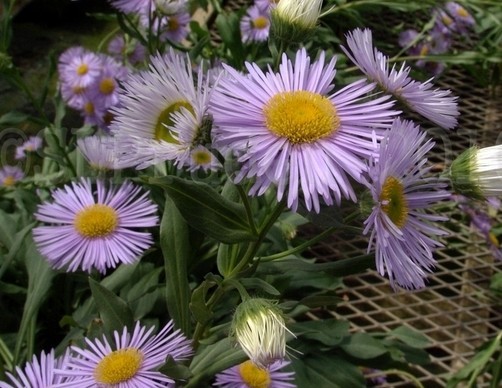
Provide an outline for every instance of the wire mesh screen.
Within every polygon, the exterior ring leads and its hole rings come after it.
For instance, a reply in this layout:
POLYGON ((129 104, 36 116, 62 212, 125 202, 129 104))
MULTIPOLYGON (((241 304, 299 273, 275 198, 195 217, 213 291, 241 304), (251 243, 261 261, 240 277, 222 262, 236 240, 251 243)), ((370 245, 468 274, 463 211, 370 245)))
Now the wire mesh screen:
MULTIPOLYGON (((492 274, 502 269, 502 262, 494 259, 483 238, 471 228, 458 208, 449 206, 445 211, 450 220, 444 226, 450 234, 441 240, 445 247, 436 251, 437 267, 429 279, 427 288, 421 291, 409 292, 394 292, 386 279, 373 271, 344 279, 346 286, 341 292, 344 302, 328 313, 338 318, 344 318, 351 322, 352 330, 370 332, 388 332, 404 324, 426 335, 431 342, 427 349, 431 357, 431 364, 414 367, 412 373, 427 387, 444 387, 449 376, 468 362, 475 353, 476 348, 489 338, 494 337, 502 327, 502 311, 494 305, 489 297, 488 288, 492 274)), ((428 159, 441 169, 462 151, 475 144, 486 146, 496 144, 501 129, 502 117, 502 96, 490 96, 488 90, 473 86, 468 75, 459 70, 451 70, 438 84, 441 88, 450 89, 458 96, 461 114, 458 130, 454 133, 435 132, 436 146, 428 159)), ((309 253, 324 260, 335 260, 341 257, 357 256, 367 251, 367 240, 362 237, 350 239, 334 237, 313 247, 309 253)), ((397 377, 391 377, 385 387, 405 387, 411 384, 397 377)), ((484 376, 484 382, 479 380, 479 386, 487 386, 490 376, 484 376)), ((318 318, 313 314, 312 319, 318 318)))

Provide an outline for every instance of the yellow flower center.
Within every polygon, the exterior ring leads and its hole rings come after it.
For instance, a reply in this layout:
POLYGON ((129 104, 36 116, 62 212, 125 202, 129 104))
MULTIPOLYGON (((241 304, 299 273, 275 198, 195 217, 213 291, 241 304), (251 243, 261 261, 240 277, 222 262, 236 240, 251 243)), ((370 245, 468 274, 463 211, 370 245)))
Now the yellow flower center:
POLYGON ((287 138, 291 143, 311 143, 328 136, 338 129, 340 125, 340 120, 337 114, 336 109, 330 101, 325 96, 308 91, 292 91, 288 92, 284 92, 274 95, 267 103, 263 109, 267 128, 276 135, 287 138))
POLYGON ((4 186, 12 186, 14 185, 16 181, 14 177, 11 175, 9 175, 4 178, 2 183, 3 183, 4 186))
POLYGON ((107 95, 112 94, 115 89, 115 83, 113 79, 114 78, 107 77, 109 78, 105 78, 100 82, 99 87, 100 92, 107 95))
POLYGON ((424 45, 423 45, 421 49, 419 54, 420 56, 424 56, 428 54, 429 50, 428 46, 424 45))
POLYGON ((260 368, 250 361, 249 360, 239 365, 239 372, 242 379, 248 388, 267 388, 271 385, 271 380, 269 372, 265 369, 260 368))
POLYGON ((118 224, 118 216, 116 210, 109 206, 102 204, 94 204, 78 212, 75 217, 74 226, 77 232, 82 236, 88 238, 95 238, 104 237, 112 233, 116 228, 118 224))
POLYGON ((462 17, 463 18, 468 18, 466 17, 470 16, 466 9, 460 6, 459 6, 456 12, 458 16, 462 17))
POLYGON ((85 92, 86 88, 84 87, 78 86, 74 86, 76 87, 72 87, 74 88, 72 89, 75 94, 83 94, 85 92))
POLYGON ((92 102, 88 102, 84 104, 84 111, 87 115, 91 115, 94 114, 95 110, 94 104, 92 102))
POLYGON ((195 113, 193 108, 188 101, 181 100, 173 103, 163 110, 160 114, 158 118, 157 122, 155 126, 154 138, 158 141, 162 140, 170 143, 179 144, 177 140, 173 136, 169 128, 168 127, 173 125, 174 123, 172 114, 181 110, 181 108, 187 108, 194 116, 195 113))
POLYGON ((89 69, 87 64, 83 63, 78 66, 76 71, 77 73, 77 75, 81 76, 86 75, 89 69))
POLYGON ((117 350, 107 355, 99 362, 94 371, 94 376, 97 382, 104 384, 117 384, 128 381, 130 379, 135 376, 141 366, 143 360, 143 356, 142 352, 134 348, 123 349, 117 350))
POLYGON ((202 150, 198 150, 193 152, 192 152, 191 156, 193 161, 196 165, 205 165, 210 163, 211 161, 211 155, 208 151, 202 150))
POLYGON ((263 16, 259 16, 253 20, 252 23, 254 28, 259 29, 263 29, 267 27, 269 23, 267 18, 263 16))
POLYGON ((446 26, 450 26, 453 22, 453 21, 449 16, 445 15, 442 16, 442 21, 446 26))
POLYGON ((403 228, 406 223, 408 215, 408 202, 404 193, 404 188, 400 180, 394 177, 390 176, 385 181, 383 185, 379 200, 380 202, 384 202, 381 207, 383 211, 387 214, 393 223, 399 228, 403 228))
POLYGON ((168 21, 167 23, 167 27, 168 31, 175 31, 179 29, 179 23, 177 18, 173 16, 170 16, 168 21))

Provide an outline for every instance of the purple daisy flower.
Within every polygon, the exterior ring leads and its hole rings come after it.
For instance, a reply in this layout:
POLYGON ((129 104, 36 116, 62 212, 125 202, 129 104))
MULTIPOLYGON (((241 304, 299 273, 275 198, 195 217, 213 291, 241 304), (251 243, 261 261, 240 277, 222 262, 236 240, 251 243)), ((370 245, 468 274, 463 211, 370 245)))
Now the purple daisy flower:
POLYGON ((13 186, 17 182, 24 178, 25 174, 19 167, 15 166, 6 165, 0 169, 0 186, 9 187, 13 186))
POLYGON ((166 17, 167 22, 163 27, 161 31, 160 40, 167 40, 178 43, 184 40, 188 35, 189 31, 188 27, 191 17, 189 13, 186 9, 183 9, 178 12, 170 15, 166 17))
POLYGON ((65 83, 75 88, 83 87, 84 88, 94 82, 100 74, 102 66, 102 57, 81 47, 71 47, 61 54, 58 65, 59 76, 62 83, 65 83))
POLYGON ((158 371, 158 367, 164 364, 168 356, 172 357, 176 362, 188 359, 193 353, 190 341, 179 330, 173 330, 174 322, 170 321, 157 335, 152 334, 154 327, 148 329, 137 322, 132 335, 125 327, 120 335, 118 331, 113 332, 114 343, 110 344, 104 335, 102 340, 84 338, 88 348, 83 349, 73 346, 72 350, 75 354, 68 360, 67 368, 56 372, 73 379, 71 381, 57 386, 61 388, 66 387, 85 388, 90 387, 145 388, 164 387, 174 384, 174 380, 158 371))
POLYGON ((360 181, 365 166, 364 161, 374 153, 377 146, 375 140, 390 126, 397 111, 391 110, 393 103, 385 96, 364 101, 365 97, 374 89, 375 84, 367 84, 365 80, 355 82, 336 92, 332 92, 335 72, 335 58, 325 65, 325 53, 321 52, 319 59, 312 64, 305 49, 297 51, 294 63, 284 55, 278 73, 264 72, 255 64, 247 63, 248 75, 244 75, 226 65, 228 77, 221 79, 215 89, 210 104, 210 111, 214 119, 213 135, 215 143, 224 152, 230 150, 236 154, 241 165, 240 170, 234 178, 237 183, 246 178, 255 179, 249 195, 261 195, 272 185, 277 185, 277 200, 287 197, 287 205, 295 211, 298 207, 299 198, 303 195, 307 210, 320 211, 320 197, 327 204, 340 203, 342 197, 357 200, 348 177, 360 181))
POLYGON ((124 89, 121 93, 121 107, 113 110, 115 116, 111 129, 123 152, 119 159, 128 165, 133 165, 140 169, 171 159, 178 167, 191 166, 191 153, 198 146, 202 136, 201 132, 206 128, 205 119, 209 97, 208 81, 201 66, 195 81, 189 57, 170 50, 169 55, 152 57, 149 71, 131 75, 124 85, 124 89))
POLYGON ((450 90, 434 89, 431 79, 423 83, 413 80, 409 77, 410 67, 403 65, 399 70, 394 66, 389 70, 388 57, 384 55, 373 46, 371 29, 357 29, 347 34, 347 43, 348 49, 342 46, 343 51, 370 80, 376 82, 385 92, 390 93, 397 99, 413 110, 425 117, 434 123, 446 129, 452 129, 456 127, 459 113, 456 98, 452 96, 450 90))
POLYGON ((0 388, 15 388, 38 387, 52 387, 56 384, 60 384, 67 380, 66 377, 59 375, 55 372, 55 369, 62 369, 66 367, 66 364, 69 358, 69 352, 66 352, 65 355, 59 358, 55 358, 53 349, 47 354, 42 352, 39 357, 34 355, 31 362, 27 362, 23 369, 16 367, 16 375, 6 372, 10 380, 10 385, 4 382, 0 382, 0 388))
POLYGON ((43 143, 43 139, 37 136, 32 136, 20 146, 16 148, 16 152, 15 157, 16 160, 21 160, 26 158, 26 152, 34 152, 41 148, 43 143))
POLYGON ((441 189, 447 185, 437 179, 425 177, 430 169, 423 166, 428 162, 424 155, 435 145, 431 140, 424 142, 426 134, 410 121, 402 121, 397 118, 391 129, 382 140, 378 157, 371 161, 368 170, 369 179, 368 183, 374 202, 373 211, 365 222, 364 234, 370 233, 368 252, 375 246, 376 268, 382 276, 387 273, 392 287, 400 286, 407 289, 414 289, 424 287, 424 279, 435 263, 432 250, 442 244, 429 237, 445 235, 445 232, 429 223, 435 221, 445 221, 445 217, 427 214, 423 211, 436 202, 449 198, 449 193, 441 189))
POLYGON ((118 161, 118 152, 116 146, 116 139, 111 136, 89 136, 77 140, 77 147, 93 169, 101 171, 104 170, 113 170, 120 169, 125 167, 118 161))
POLYGON ((454 20, 456 29, 460 33, 466 33, 468 29, 473 27, 475 24, 475 20, 471 14, 461 5, 455 2, 446 2, 445 9, 454 20))
POLYGON ((127 68, 123 66, 110 57, 103 55, 103 62, 101 71, 99 75, 96 79, 90 86, 87 92, 91 100, 97 102, 95 103, 105 110, 111 107, 119 105, 119 96, 118 92, 119 86, 119 82, 123 81, 127 78, 128 72, 127 68))
POLYGON ((267 368, 260 368, 248 360, 248 361, 225 370, 217 375, 213 386, 227 388, 242 388, 257 387, 280 388, 294 388, 297 386, 291 382, 294 381, 294 372, 285 372, 281 370, 290 364, 288 361, 276 361, 267 368))
POLYGON ((246 13, 241 19, 240 24, 241 37, 243 42, 258 42, 265 41, 268 39, 270 27, 270 11, 266 8, 261 8, 256 5, 249 8, 246 13))
POLYGON ((75 182, 53 192, 54 203, 41 203, 35 216, 38 221, 53 224, 48 226, 40 226, 33 229, 34 240, 39 250, 54 268, 67 267, 67 271, 75 271, 79 268, 89 272, 94 268, 103 273, 109 268, 113 268, 122 263, 133 263, 152 243, 151 233, 137 231, 134 229, 151 227, 158 225, 157 206, 147 198, 148 192, 141 194, 141 189, 129 182, 124 183, 117 189, 107 188, 102 181, 97 181, 96 195, 92 190, 90 180, 81 178, 80 182, 75 182))

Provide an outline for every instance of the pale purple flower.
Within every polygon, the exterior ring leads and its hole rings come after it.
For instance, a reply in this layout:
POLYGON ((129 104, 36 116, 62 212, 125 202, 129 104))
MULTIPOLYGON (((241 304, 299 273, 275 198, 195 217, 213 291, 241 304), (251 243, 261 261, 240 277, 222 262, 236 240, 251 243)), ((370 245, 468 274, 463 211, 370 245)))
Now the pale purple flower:
POLYGON ((241 18, 240 27, 242 41, 246 43, 251 42, 258 42, 265 41, 268 39, 270 27, 270 12, 268 8, 264 9, 256 6, 249 7, 245 15, 241 18))
POLYGON ((64 267, 67 271, 75 271, 79 269, 90 272, 94 268, 103 273, 109 268, 113 268, 122 263, 130 264, 138 260, 140 255, 153 244, 151 233, 136 230, 158 225, 157 207, 148 197, 148 192, 142 193, 142 188, 127 182, 116 188, 107 188, 103 182, 98 180, 94 191, 89 179, 82 179, 79 181, 55 190, 53 194, 54 201, 41 204, 35 214, 35 219, 49 225, 39 226, 33 229, 33 236, 37 247, 41 253, 54 268, 59 269, 64 267))
POLYGON ((72 347, 74 354, 68 361, 67 368, 56 372, 75 380, 56 386, 60 388, 86 388, 90 387, 145 388, 163 387, 174 384, 174 380, 158 371, 157 369, 164 364, 169 355, 177 362, 188 359, 193 353, 191 342, 179 330, 174 330, 174 324, 171 319, 158 334, 153 334, 154 326, 148 329, 137 322, 131 335, 125 326, 121 334, 115 330, 113 334, 114 342, 110 344, 104 335, 101 339, 92 339, 85 338, 86 348, 72 347))
POLYGON ((4 165, 0 170, 0 186, 8 187, 12 186, 19 181, 24 178, 25 175, 22 169, 16 166, 4 165))
POLYGON ((118 151, 116 145, 116 139, 111 136, 90 136, 83 138, 77 140, 77 147, 93 169, 100 170, 113 170, 120 169, 125 167, 118 161, 118 151))
POLYGON ((189 13, 186 9, 183 9, 178 12, 165 17, 167 21, 161 30, 160 39, 163 40, 167 40, 178 43, 184 40, 188 35, 189 31, 188 27, 191 17, 189 13))
POLYGON ((56 384, 60 384, 67 380, 67 378, 57 374, 54 370, 64 368, 69 358, 69 352, 66 352, 61 358, 55 358, 54 350, 52 350, 48 353, 42 352, 39 357, 34 355, 31 362, 27 362, 23 368, 16 367, 16 373, 14 374, 7 372, 10 382, 9 384, 5 382, 0 382, 0 388, 39 388, 52 387, 56 384))
POLYGON ((410 121, 402 121, 397 119, 382 141, 378 157, 371 161, 368 170, 369 180, 367 184, 371 192, 374 204, 372 212, 365 222, 364 234, 370 234, 368 252, 375 248, 376 268, 382 276, 387 275, 393 288, 399 286, 408 289, 417 289, 425 286, 424 278, 434 265, 433 249, 442 245, 431 237, 445 235, 444 231, 435 226, 431 222, 447 220, 445 217, 430 214, 426 211, 436 202, 449 198, 449 193, 444 190, 445 183, 436 178, 427 178, 430 168, 426 167, 427 160, 425 154, 435 145, 431 140, 425 141, 426 135, 410 121))
POLYGON ((295 388, 294 379, 294 372, 287 372, 282 370, 291 363, 288 361, 281 361, 279 360, 270 365, 268 368, 261 368, 249 361, 243 363, 227 369, 216 375, 216 380, 212 386, 227 388, 240 388, 257 387, 280 388, 295 388))
POLYGON ((453 19, 455 23, 456 29, 459 33, 465 33, 471 28, 475 25, 475 20, 471 14, 461 5, 455 2, 446 2, 445 9, 448 13, 453 19))
POLYGON ((132 65, 134 65, 144 61, 147 55, 147 49, 136 40, 131 38, 126 40, 125 35, 118 35, 109 41, 107 50, 114 58, 120 61, 124 61, 125 59, 132 65))
POLYGON ((101 110, 106 110, 111 107, 119 105, 119 82, 123 81, 127 78, 128 72, 127 68, 118 63, 111 57, 103 55, 102 66, 100 73, 89 87, 86 93, 95 105, 99 106, 101 110))
POLYGON ((16 160, 21 160, 26 158, 26 152, 34 152, 38 150, 42 147, 43 141, 39 136, 30 136, 27 141, 26 141, 20 146, 16 148, 16 152, 15 157, 16 160))
POLYGON ((261 9, 270 11, 271 7, 272 7, 276 6, 279 1, 280 0, 255 0, 254 4, 261 9))
POLYGON ((205 119, 210 92, 207 79, 201 66, 194 81, 190 59, 185 55, 170 50, 169 55, 152 57, 149 70, 131 75, 124 85, 124 90, 121 94, 122 106, 114 110, 115 118, 110 128, 123 151, 120 160, 128 165, 133 165, 140 169, 168 160, 174 161, 177 167, 192 166, 190 159, 192 150, 201 144, 201 134, 206 128, 205 119))
POLYGON ((459 113, 456 98, 452 96, 450 90, 434 89, 431 79, 423 83, 410 79, 409 74, 411 69, 403 64, 399 70, 394 66, 389 69, 388 57, 373 47, 371 29, 357 29, 347 34, 347 43, 348 49, 342 46, 343 51, 370 80, 376 82, 385 92, 390 93, 409 108, 417 112, 439 126, 448 129, 456 128, 459 113))
POLYGON ((335 73, 335 58, 325 64, 325 53, 321 52, 319 59, 312 63, 304 48, 297 52, 293 63, 284 53, 278 74, 269 69, 265 74, 256 64, 246 63, 249 74, 244 75, 226 65, 228 77, 222 78, 214 90, 210 105, 210 112, 215 120, 212 135, 216 145, 223 152, 232 151, 238 158, 240 169, 234 178, 237 183, 246 178, 254 179, 249 195, 261 195, 274 184, 277 188, 277 200, 287 199, 287 206, 295 210, 300 200, 304 201, 307 209, 319 212, 321 197, 327 205, 340 202, 342 197, 356 199, 349 177, 359 181, 365 165, 363 161, 375 152, 377 145, 375 140, 390 126, 394 116, 399 113, 391 109, 393 105, 388 96, 365 99, 374 88, 376 84, 367 84, 365 80, 359 80, 334 93, 332 84, 335 73))
POLYGON ((63 52, 59 58, 58 69, 59 75, 61 82, 69 85, 74 88, 84 88, 93 83, 100 73, 102 65, 102 57, 81 47, 72 47, 63 52))

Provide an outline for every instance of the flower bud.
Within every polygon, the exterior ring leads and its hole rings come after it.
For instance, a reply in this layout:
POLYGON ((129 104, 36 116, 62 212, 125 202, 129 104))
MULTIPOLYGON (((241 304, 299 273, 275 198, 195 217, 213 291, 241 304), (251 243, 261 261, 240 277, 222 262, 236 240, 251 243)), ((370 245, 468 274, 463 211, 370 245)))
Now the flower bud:
POLYGON ((450 170, 450 177, 453 189, 458 193, 467 196, 480 199, 484 197, 502 195, 502 145, 495 146, 478 149, 477 147, 472 147, 465 151, 453 161, 450 170))
POLYGON ((299 42, 306 39, 315 28, 319 17, 322 5, 322 0, 281 0, 276 7, 272 9, 271 14, 272 19, 271 30, 272 36, 277 39, 288 42, 299 42))
POLYGON ((259 298, 253 298, 244 301, 238 306, 234 315, 232 323, 232 333, 243 350, 247 355, 251 361, 259 367, 266 368, 276 360, 282 360, 286 354, 286 328, 282 311, 268 300, 259 298))

